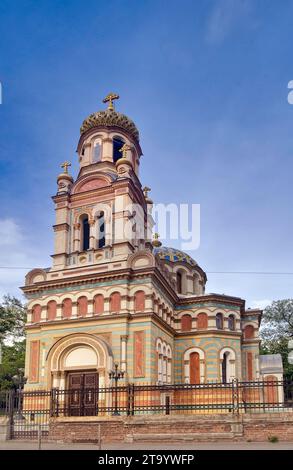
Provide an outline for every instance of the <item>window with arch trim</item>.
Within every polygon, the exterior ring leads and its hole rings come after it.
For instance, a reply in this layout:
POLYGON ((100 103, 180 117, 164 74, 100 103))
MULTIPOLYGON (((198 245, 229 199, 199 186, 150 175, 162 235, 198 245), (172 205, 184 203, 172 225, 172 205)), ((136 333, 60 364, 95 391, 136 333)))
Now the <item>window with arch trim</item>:
POLYGON ((119 292, 115 292, 111 294, 110 299, 110 312, 113 313, 119 313, 121 309, 121 296, 119 292))
POLYGON ((122 156, 122 152, 120 152, 121 149, 125 143, 125 141, 120 137, 119 136, 115 136, 113 139, 113 162, 116 163, 122 156))
POLYGON ((94 313, 98 315, 104 313, 104 298, 102 294, 97 294, 94 298, 94 313))
POLYGON ((232 314, 231 313, 228 317, 228 327, 230 331, 234 331, 236 327, 235 316, 232 314))
POLYGON ((216 328, 221 330, 222 328, 223 330, 223 317, 222 313, 217 313, 216 316, 216 328))
POLYGON ((81 239, 82 237, 81 244, 81 251, 87 251, 89 248, 90 231, 89 220, 87 215, 86 215, 82 217, 81 222, 81 239))
POLYGON ((176 282, 177 292, 180 294, 182 294, 183 289, 182 274, 180 271, 177 271, 176 276, 176 282))
POLYGON ((97 138, 94 142, 93 149, 93 156, 92 160, 94 164, 95 163, 101 160, 101 142, 102 144, 101 138, 97 138))
POLYGON ((206 313, 202 312, 197 315, 197 328, 200 329, 206 329, 208 326, 208 317, 206 313))
POLYGON ((190 331, 192 328, 192 316, 188 314, 186 314, 181 317, 181 331, 190 331))
POLYGON ((71 317, 72 313, 72 300, 69 298, 66 299, 65 298, 62 304, 62 316, 63 318, 67 318, 71 317))
POLYGON ((40 322, 41 318, 41 313, 42 309, 41 305, 37 304, 38 305, 34 305, 32 309, 32 322, 35 323, 36 323, 40 322))
POLYGON ((87 315, 88 309, 88 300, 86 296, 82 296, 78 298, 77 304, 78 308, 77 310, 78 316, 83 317, 84 317, 87 315))
POLYGON ((137 291, 134 296, 134 308, 135 312, 143 312, 145 309, 145 295, 144 291, 137 291))
POLYGON ((98 248, 103 248, 105 245, 105 221, 104 212, 101 212, 97 218, 98 230, 97 237, 98 235, 98 248))
POLYGON ((47 318, 50 322, 50 320, 54 320, 56 318, 57 308, 57 302, 54 300, 52 300, 48 302, 47 307, 47 318))
POLYGON ((253 339, 255 335, 255 328, 251 325, 246 325, 244 329, 244 338, 247 339, 253 339))

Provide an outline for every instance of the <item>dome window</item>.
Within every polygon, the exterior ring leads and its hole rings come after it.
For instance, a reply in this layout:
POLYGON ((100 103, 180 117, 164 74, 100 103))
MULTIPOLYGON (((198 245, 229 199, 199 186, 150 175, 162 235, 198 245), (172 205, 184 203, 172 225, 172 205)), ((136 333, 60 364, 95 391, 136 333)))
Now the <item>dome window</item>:
POLYGON ((93 148, 93 156, 92 160, 94 164, 95 163, 101 160, 101 140, 100 138, 95 140, 93 148))
POLYGON ((90 229, 88 217, 84 217, 81 223, 82 223, 82 251, 86 251, 90 248, 89 247, 90 229))
POLYGON ((121 149, 125 143, 120 137, 114 137, 113 140, 113 162, 116 163, 122 156, 122 152, 120 152, 121 149))

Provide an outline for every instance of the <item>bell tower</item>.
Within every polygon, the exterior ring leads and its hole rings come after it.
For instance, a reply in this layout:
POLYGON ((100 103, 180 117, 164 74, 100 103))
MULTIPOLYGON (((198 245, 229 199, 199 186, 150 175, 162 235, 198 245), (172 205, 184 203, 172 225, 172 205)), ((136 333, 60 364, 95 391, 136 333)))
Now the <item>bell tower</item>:
POLYGON ((54 199, 56 212, 54 260, 52 270, 72 269, 115 261, 120 262, 126 261, 129 255, 140 249, 151 248, 151 234, 153 223, 151 216, 152 202, 148 195, 148 191, 143 190, 139 178, 139 166, 142 153, 139 141, 139 133, 133 121, 125 115, 116 111, 114 103, 120 96, 110 92, 102 101, 107 105, 106 109, 89 115, 82 123, 77 150, 80 169, 76 180, 68 173, 69 161, 62 164, 63 171, 57 178, 58 190, 54 199))

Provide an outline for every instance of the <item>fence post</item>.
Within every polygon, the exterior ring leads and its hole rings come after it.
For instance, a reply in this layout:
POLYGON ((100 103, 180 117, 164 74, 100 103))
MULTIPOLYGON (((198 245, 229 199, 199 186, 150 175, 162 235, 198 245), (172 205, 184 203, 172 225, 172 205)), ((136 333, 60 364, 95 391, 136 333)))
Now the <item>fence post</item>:
POLYGON ((233 414, 235 413, 239 414, 239 382, 237 378, 234 378, 232 381, 232 394, 233 410, 233 414))
POLYGON ((15 396, 15 390, 13 389, 9 391, 8 400, 8 407, 9 425, 9 439, 13 439, 13 434, 14 418, 14 414, 15 396))
POLYGON ((132 384, 131 389, 132 393, 131 394, 131 415, 134 416, 135 412, 135 386, 136 385, 132 384))

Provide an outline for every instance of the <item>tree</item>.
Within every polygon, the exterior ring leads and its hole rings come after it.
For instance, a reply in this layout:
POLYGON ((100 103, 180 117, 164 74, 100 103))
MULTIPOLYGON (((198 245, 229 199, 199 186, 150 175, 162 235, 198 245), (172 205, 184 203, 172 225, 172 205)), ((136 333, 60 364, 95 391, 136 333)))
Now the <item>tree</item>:
POLYGON ((21 301, 15 297, 9 295, 5 295, 3 300, 0 304, 0 338, 4 341, 11 338, 14 340, 24 338, 24 330, 27 312, 25 305, 21 301))
POLYGON ((284 374, 285 378, 293 378, 293 365, 288 363, 288 357, 289 351, 288 346, 288 342, 293 336, 293 299, 285 299, 283 300, 275 301, 264 310, 262 323, 262 327, 260 332, 262 340, 261 351, 262 354, 281 354, 283 360, 284 374))
POLYGON ((13 382, 12 377, 17 374, 18 369, 24 367, 25 347, 24 330, 27 312, 25 307, 20 300, 15 297, 6 294, 0 304, 0 344, 2 351, 2 362, 0 365, 0 390, 11 388, 13 387, 13 382))
POLYGON ((24 340, 20 342, 16 342, 12 345, 3 345, 3 358, 2 363, 0 366, 0 391, 10 389, 14 387, 13 376, 17 374, 19 369, 24 367, 25 357, 25 342, 24 340))

